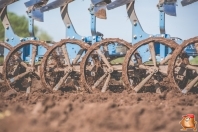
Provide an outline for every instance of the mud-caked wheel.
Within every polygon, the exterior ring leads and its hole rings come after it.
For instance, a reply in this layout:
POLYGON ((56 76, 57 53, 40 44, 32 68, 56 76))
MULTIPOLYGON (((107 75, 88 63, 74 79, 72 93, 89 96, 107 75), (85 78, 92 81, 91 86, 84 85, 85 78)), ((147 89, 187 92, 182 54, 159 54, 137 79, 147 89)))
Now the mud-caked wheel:
POLYGON ((110 39, 105 39, 92 45, 88 50, 82 60, 80 69, 81 71, 81 81, 82 85, 86 90, 90 92, 97 91, 105 92, 108 88, 109 89, 114 92, 118 92, 123 90, 125 88, 123 84, 121 76, 122 70, 122 64, 127 50, 131 48, 132 45, 125 41, 117 38, 108 38, 110 39))
MULTIPOLYGON (((1 57, 0 62, 1 60, 0 65, 0 83, 4 83, 3 78, 3 57, 0 56, 1 57)), ((1 47, 6 49, 10 51, 12 48, 12 46, 7 43, 3 42, 0 42, 0 45, 1 47)))
POLYGON ((80 90, 79 77, 80 79, 80 63, 82 59, 82 57, 90 46, 86 43, 85 42, 73 39, 64 39, 57 43, 53 46, 46 52, 42 61, 40 73, 41 73, 41 80, 43 85, 47 88, 52 91, 63 90, 61 91, 80 90))
POLYGON ((173 53, 172 57, 171 62, 169 65, 170 71, 169 70, 170 79, 174 85, 174 87, 178 89, 180 91, 185 94, 189 92, 198 93, 198 60, 197 62, 198 56, 198 37, 196 37, 184 41, 179 47, 177 47, 173 53))
POLYGON ((157 93, 161 93, 161 91, 160 87, 167 84, 163 84, 163 80, 168 80, 167 75, 168 77, 168 64, 172 55, 172 50, 173 50, 179 45, 173 41, 169 39, 152 37, 139 42, 133 45, 133 47, 127 52, 123 65, 123 73, 122 71, 123 80, 125 84, 128 88, 132 89, 136 92, 152 92, 156 91, 157 93), (158 46, 167 46, 163 48, 166 49, 168 55, 164 58, 160 57, 155 49, 160 47, 158 46))
POLYGON ((4 79, 8 88, 13 89, 14 89, 17 91, 26 91, 27 95, 29 95, 33 82, 34 84, 33 80, 38 80, 40 79, 39 68, 40 63, 38 60, 36 63, 36 58, 38 46, 42 46, 47 49, 49 48, 48 44, 44 42, 33 40, 29 40, 31 41, 26 41, 22 42, 13 48, 6 57, 5 62, 3 66, 3 69, 4 79), (28 45, 28 50, 31 46, 32 52, 32 54, 30 54, 29 61, 24 61, 24 55, 23 57, 24 52, 22 51, 26 50, 26 49, 28 45))

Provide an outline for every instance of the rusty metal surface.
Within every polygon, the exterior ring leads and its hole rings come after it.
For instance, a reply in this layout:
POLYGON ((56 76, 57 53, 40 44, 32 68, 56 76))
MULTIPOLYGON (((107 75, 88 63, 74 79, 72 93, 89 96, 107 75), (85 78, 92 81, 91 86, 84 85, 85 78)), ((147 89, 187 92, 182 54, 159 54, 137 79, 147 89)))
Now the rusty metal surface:
POLYGON ((130 83, 128 75, 128 66, 130 62, 130 59, 132 55, 140 46, 151 43, 151 42, 156 43, 154 42, 158 42, 167 46, 173 49, 175 49, 178 45, 177 43, 172 40, 163 38, 161 37, 157 38, 151 37, 153 38, 149 38, 139 42, 133 45, 133 46, 127 53, 125 57, 125 58, 122 69, 123 73, 122 71, 122 77, 123 77, 122 79, 127 88, 129 89, 133 88, 132 89, 134 88, 130 85, 130 83))
MULTIPOLYGON (((81 87, 90 92, 92 92, 92 86, 89 85, 86 79, 85 71, 86 69, 86 62, 88 58, 94 50, 98 49, 101 46, 107 44, 111 42, 118 43, 125 46, 129 49, 133 46, 132 45, 125 41, 121 39, 117 38, 107 38, 109 39, 105 39, 100 42, 98 42, 92 45, 88 50, 82 60, 80 64, 81 80, 81 87)), ((119 70, 120 68, 118 67, 122 67, 122 65, 118 65, 116 66, 117 68, 113 70, 119 70)))
MULTIPOLYGON (((8 71, 7 71, 9 67, 9 63, 8 65, 10 59, 11 59, 13 55, 14 57, 16 53, 17 55, 17 53, 21 48, 30 44, 31 44, 35 46, 40 46, 40 45, 47 49, 50 47, 47 43, 41 41, 31 40, 29 41, 25 41, 20 43, 13 48, 12 49, 6 57, 5 61, 3 65, 3 73, 5 82, 8 88, 12 89, 15 88, 11 86, 11 83, 8 79, 8 71)), ((29 69, 32 67, 30 66, 25 67, 29 69)), ((37 69, 37 68, 34 64, 34 68, 37 69)), ((24 65, 26 64, 22 62, 24 65)), ((19 61, 21 60, 16 60, 19 61)), ((35 74, 37 73, 36 71, 35 74)))
MULTIPOLYGON (((86 43, 85 42, 73 39, 64 39, 59 42, 55 44, 49 49, 48 50, 45 54, 42 61, 40 69, 41 79, 43 86, 48 89, 52 92, 53 88, 53 87, 49 85, 46 81, 45 69, 47 66, 47 60, 50 55, 54 50, 55 49, 58 47, 60 47, 65 44, 67 43, 79 45, 82 49, 88 49, 90 46, 86 43)), ((79 71, 79 66, 76 65, 78 64, 73 65, 72 63, 71 65, 72 69, 76 71, 79 71)))
MULTIPOLYGON (((0 42, 0 46, 2 46, 2 47, 7 49, 10 50, 12 49, 12 46, 7 43, 3 42, 0 42)), ((0 83, 3 82, 3 66, 0 66, 0 83)))
POLYGON ((105 9, 101 9, 95 13, 95 16, 98 18, 103 19, 107 19, 106 14, 106 10, 105 9))
POLYGON ((9 44, 4 42, 0 42, 0 46, 1 46, 9 50, 13 49, 11 48, 13 47, 9 44))
MULTIPOLYGON (((181 54, 184 48, 191 44, 198 43, 198 37, 193 37, 195 38, 191 38, 187 40, 186 40, 179 46, 175 49, 172 56, 171 61, 169 64, 169 69, 168 73, 170 80, 173 84, 173 87, 179 90, 180 92, 181 90, 181 89, 178 85, 178 84, 175 79, 174 75, 175 65, 176 60, 179 55, 180 54, 181 54)), ((195 64, 194 66, 196 66, 195 64)))

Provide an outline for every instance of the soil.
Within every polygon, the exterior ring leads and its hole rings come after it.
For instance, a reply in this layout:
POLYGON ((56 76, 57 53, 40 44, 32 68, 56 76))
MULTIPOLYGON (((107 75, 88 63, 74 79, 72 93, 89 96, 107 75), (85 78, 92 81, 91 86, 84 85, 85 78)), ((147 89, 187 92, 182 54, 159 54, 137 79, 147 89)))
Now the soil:
POLYGON ((140 132, 179 132, 182 126, 178 123, 182 120, 182 115, 190 114, 194 114, 197 121, 198 121, 198 95, 190 93, 186 95, 184 95, 174 90, 169 90, 165 91, 161 94, 151 93, 135 93, 125 90, 120 93, 115 93, 111 91, 107 91, 106 93, 92 93, 69 91, 71 92, 63 92, 59 91, 52 94, 45 90, 39 82, 37 82, 33 85, 34 89, 28 99, 23 92, 17 92, 13 90, 5 90, 5 87, 0 87, 0 132, 133 132, 137 131, 140 132))

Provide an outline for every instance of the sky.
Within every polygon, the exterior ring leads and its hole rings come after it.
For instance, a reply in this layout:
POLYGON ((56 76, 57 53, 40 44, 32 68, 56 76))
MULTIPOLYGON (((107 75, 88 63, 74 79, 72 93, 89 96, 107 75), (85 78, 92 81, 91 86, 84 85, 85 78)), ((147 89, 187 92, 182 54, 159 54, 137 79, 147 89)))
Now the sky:
MULTIPOLYGON (((172 38, 173 37, 178 37, 183 39, 183 40, 198 36, 198 2, 184 7, 181 6, 180 0, 178 0, 177 13, 176 17, 166 15, 166 33, 170 34, 172 38)), ((128 18, 126 10, 126 6, 122 6, 112 10, 107 10, 107 20, 101 19, 97 19, 97 31, 98 31, 104 34, 104 38, 120 38, 130 42, 132 41, 132 26, 130 21, 128 18)), ((136 0, 135 7, 136 12, 140 22, 143 28, 146 33, 155 35, 160 33, 159 26, 159 12, 157 6, 158 0, 136 0)), ((90 6, 91 2, 90 0, 76 0, 69 4, 69 11, 70 17, 76 30, 79 35, 86 36, 91 36, 90 23, 90 14, 88 10, 89 6, 90 6)), ((61 17, 59 8, 49 11, 44 13, 44 22, 35 22, 35 25, 44 30, 52 37, 54 41, 59 41, 66 37, 66 29, 61 17)), ((15 13, 19 15, 23 15, 27 16, 26 11, 27 9, 24 4, 27 0, 21 0, 8 6, 8 10, 15 13)), ((49 0, 50 3, 54 0, 49 0)))

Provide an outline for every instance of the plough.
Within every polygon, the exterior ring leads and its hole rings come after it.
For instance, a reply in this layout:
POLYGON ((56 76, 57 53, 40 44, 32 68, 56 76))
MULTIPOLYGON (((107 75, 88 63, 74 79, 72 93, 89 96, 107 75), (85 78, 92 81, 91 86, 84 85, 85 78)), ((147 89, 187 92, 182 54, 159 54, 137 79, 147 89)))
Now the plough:
MULTIPOLYGON (((170 88, 166 83, 171 83, 183 93, 192 92, 197 92, 198 73, 197 64, 192 63, 188 58, 196 57, 198 48, 198 39, 197 37, 186 40, 177 37, 173 37, 166 32, 165 27, 165 15, 176 16, 176 4, 177 0, 159 0, 157 7, 159 11, 159 22, 160 34, 149 34, 144 31, 136 14, 134 6, 136 0, 116 0, 112 2, 111 0, 91 0, 91 4, 88 9, 90 14, 91 23, 90 25, 91 35, 85 36, 79 35, 76 31, 69 16, 68 5, 75 0, 56 0, 50 3, 46 0, 30 0, 25 3, 29 21, 29 30, 30 36, 19 38, 14 32, 9 22, 7 15, 7 6, 16 0, 2 0, 0 4, 0 16, 5 29, 5 42, 0 43, 5 49, 4 56, 6 56, 3 66, 3 80, 9 88, 21 91, 25 91, 28 95, 31 91, 31 87, 34 79, 40 79, 44 87, 51 91, 64 90, 64 91, 73 90, 81 91, 85 90, 90 92, 97 91, 105 92, 109 90, 116 92, 126 89, 137 92, 155 91, 160 94, 164 88, 170 88), (132 25, 132 41, 131 43, 118 38, 104 38, 103 34, 96 30, 96 22, 97 18, 102 19, 107 19, 106 10, 110 10, 126 4, 127 13, 132 25), (41 41, 35 37, 33 28, 35 20, 42 22, 44 21, 44 13, 56 8, 60 8, 60 13, 66 29, 66 34, 65 38, 55 43, 45 41, 41 41), (121 60, 123 61, 117 62, 114 60, 121 60)), ((180 2, 184 6, 194 3, 196 0, 184 0, 180 2)))

